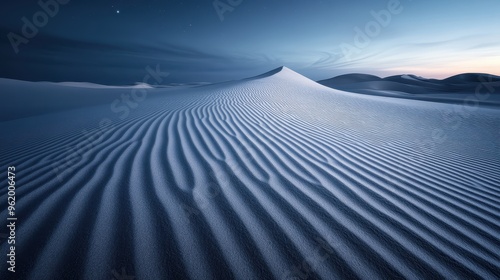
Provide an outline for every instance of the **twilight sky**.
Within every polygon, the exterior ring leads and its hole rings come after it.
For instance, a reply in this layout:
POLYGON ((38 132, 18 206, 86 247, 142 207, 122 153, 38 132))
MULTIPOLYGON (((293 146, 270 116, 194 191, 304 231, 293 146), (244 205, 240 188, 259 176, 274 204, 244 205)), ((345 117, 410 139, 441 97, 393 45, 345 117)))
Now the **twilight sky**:
POLYGON ((483 72, 500 75, 500 0, 466 0, 360 0, 356 1, 300 0, 188 0, 41 0, 40 3, 51 3, 47 8, 49 16, 36 0, 4 2, 0 17, 0 77, 28 80, 83 81, 107 84, 132 84, 147 75, 146 67, 155 68, 158 64, 161 70, 171 74, 163 83, 192 82, 217 82, 257 75, 279 66, 284 65, 315 80, 327 78, 342 74, 357 72, 386 76, 394 74, 411 73, 426 77, 441 78, 464 72, 483 72), (26 26, 32 24, 38 31, 26 26))

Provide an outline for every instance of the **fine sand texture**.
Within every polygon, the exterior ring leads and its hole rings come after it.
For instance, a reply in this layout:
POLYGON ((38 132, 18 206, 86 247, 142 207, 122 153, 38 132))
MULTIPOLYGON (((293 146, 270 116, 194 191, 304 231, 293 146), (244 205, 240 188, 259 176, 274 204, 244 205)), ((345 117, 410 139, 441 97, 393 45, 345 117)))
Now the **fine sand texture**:
MULTIPOLYGON (((500 279, 500 106, 427 101, 356 93, 327 88, 286 68, 281 68, 253 78, 218 84, 176 88, 106 87, 72 84, 30 83, 1 79, 1 98, 18 104, 0 117, 0 167, 5 177, 8 166, 16 166, 16 279, 431 279, 500 279), (36 106, 30 97, 47 106, 36 106)), ((12 279, 6 261, 0 263, 0 279, 12 279)), ((0 249, 4 259, 8 248, 3 227, 0 249)), ((7 186, 3 184, 0 194, 2 206, 7 200, 7 186)), ((7 207, 0 207, 0 218, 6 221, 7 207)))

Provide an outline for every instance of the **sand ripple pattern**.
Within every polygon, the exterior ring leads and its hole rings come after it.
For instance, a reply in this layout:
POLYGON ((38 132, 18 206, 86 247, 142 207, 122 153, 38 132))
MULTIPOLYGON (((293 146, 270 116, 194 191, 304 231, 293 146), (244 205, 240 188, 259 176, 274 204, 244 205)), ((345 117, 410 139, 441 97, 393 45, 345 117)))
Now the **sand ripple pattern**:
MULTIPOLYGON (((139 279, 500 279, 500 161, 498 136, 500 109, 478 108, 456 128, 442 121, 442 112, 456 105, 355 95, 326 88, 285 69, 275 75, 251 80, 172 91, 157 89, 126 118, 115 122, 90 149, 83 149, 69 167, 53 171, 67 162, 73 147, 82 147, 86 137, 80 131, 95 128, 101 117, 113 116, 108 104, 0 123, 0 130, 12 129, 9 137, 20 140, 1 147, 0 164, 5 171, 7 165, 15 165, 18 171, 17 279, 112 279, 122 268, 139 279), (431 138, 436 127, 446 134, 446 140, 428 149, 419 144, 431 138), (25 130, 35 123, 45 123, 47 133, 32 136, 25 130), (78 118, 83 114, 87 118, 76 125, 60 125, 78 118)), ((7 279, 6 263, 1 261, 1 279, 7 279)), ((4 259, 8 245, 3 238, 0 248, 4 259)), ((6 187, 0 190, 0 201, 6 202, 6 187)), ((1 217, 5 221, 6 209, 2 206, 1 217)))

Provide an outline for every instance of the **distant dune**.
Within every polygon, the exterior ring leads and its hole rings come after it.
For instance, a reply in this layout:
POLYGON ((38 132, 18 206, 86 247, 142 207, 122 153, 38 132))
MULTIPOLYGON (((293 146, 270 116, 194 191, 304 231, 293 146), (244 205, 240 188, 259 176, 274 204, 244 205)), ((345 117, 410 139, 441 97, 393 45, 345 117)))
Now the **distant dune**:
POLYGON ((341 75, 330 79, 319 81, 317 81, 321 84, 328 86, 332 86, 352 84, 367 82, 381 81, 383 79, 381 78, 373 75, 363 74, 344 74, 346 75, 341 75))
MULTIPOLYGON (((115 279, 114 274, 124 272, 138 279, 500 279, 500 108, 492 106, 478 106, 472 111, 448 102, 431 102, 348 92, 368 89, 374 92, 414 90, 406 94, 424 94, 427 89, 442 89, 464 80, 467 88, 473 78, 466 76, 440 81, 401 76, 383 79, 367 75, 336 77, 329 86, 338 86, 343 90, 330 89, 283 67, 254 78, 205 86, 170 88, 148 88, 147 93, 131 99, 132 88, 109 89, 0 80, 1 98, 13 104, 1 118, 0 167, 5 171, 8 166, 16 166, 18 227, 16 256, 18 265, 17 279, 115 279)), ((8 279, 7 262, 1 261, 0 279, 8 279)), ((0 201, 7 202, 7 187, 0 188, 0 201)), ((1 252, 7 252, 8 244, 2 239, 1 252)), ((1 207, 1 217, 7 217, 6 207, 1 207)))
POLYGON ((454 76, 442 80, 434 79, 428 79, 412 75, 399 75, 382 78, 376 76, 363 74, 348 74, 339 76, 329 79, 318 81, 321 84, 336 89, 365 94, 432 101, 454 103, 461 103, 469 98, 477 92, 483 94, 492 93, 487 99, 476 100, 482 105, 493 106, 500 106, 500 77, 498 76, 487 74, 468 73, 454 76))
POLYGON ((464 74, 461 74, 450 77, 443 80, 443 82, 455 84, 466 83, 470 83, 491 82, 500 82, 500 76, 490 75, 492 74, 476 73, 468 73, 464 74))

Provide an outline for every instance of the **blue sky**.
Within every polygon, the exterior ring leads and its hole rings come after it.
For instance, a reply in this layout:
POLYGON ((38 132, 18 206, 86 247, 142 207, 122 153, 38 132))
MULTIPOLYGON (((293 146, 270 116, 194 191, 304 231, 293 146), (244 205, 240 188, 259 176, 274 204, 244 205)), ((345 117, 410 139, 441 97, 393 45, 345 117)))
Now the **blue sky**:
POLYGON ((285 65, 315 80, 332 77, 341 74, 357 72, 386 76, 395 74, 410 73, 427 77, 442 78, 463 72, 485 72, 500 75, 500 63, 500 1, 488 0, 473 1, 381 0, 370 1, 272 0, 219 0, 219 14, 214 6, 214 1, 109 0, 99 1, 70 0, 67 4, 59 4, 59 11, 26 43, 17 43, 17 55, 9 37, 12 33, 22 36, 22 17, 32 20, 34 14, 42 9, 35 0, 21 3, 9 3, 0 18, 0 29, 2 36, 0 47, 2 63, 0 76, 27 80, 86 81, 110 84, 135 82, 144 76, 145 66, 160 64, 162 69, 171 73, 167 82, 223 81, 255 75, 279 66, 285 65))

